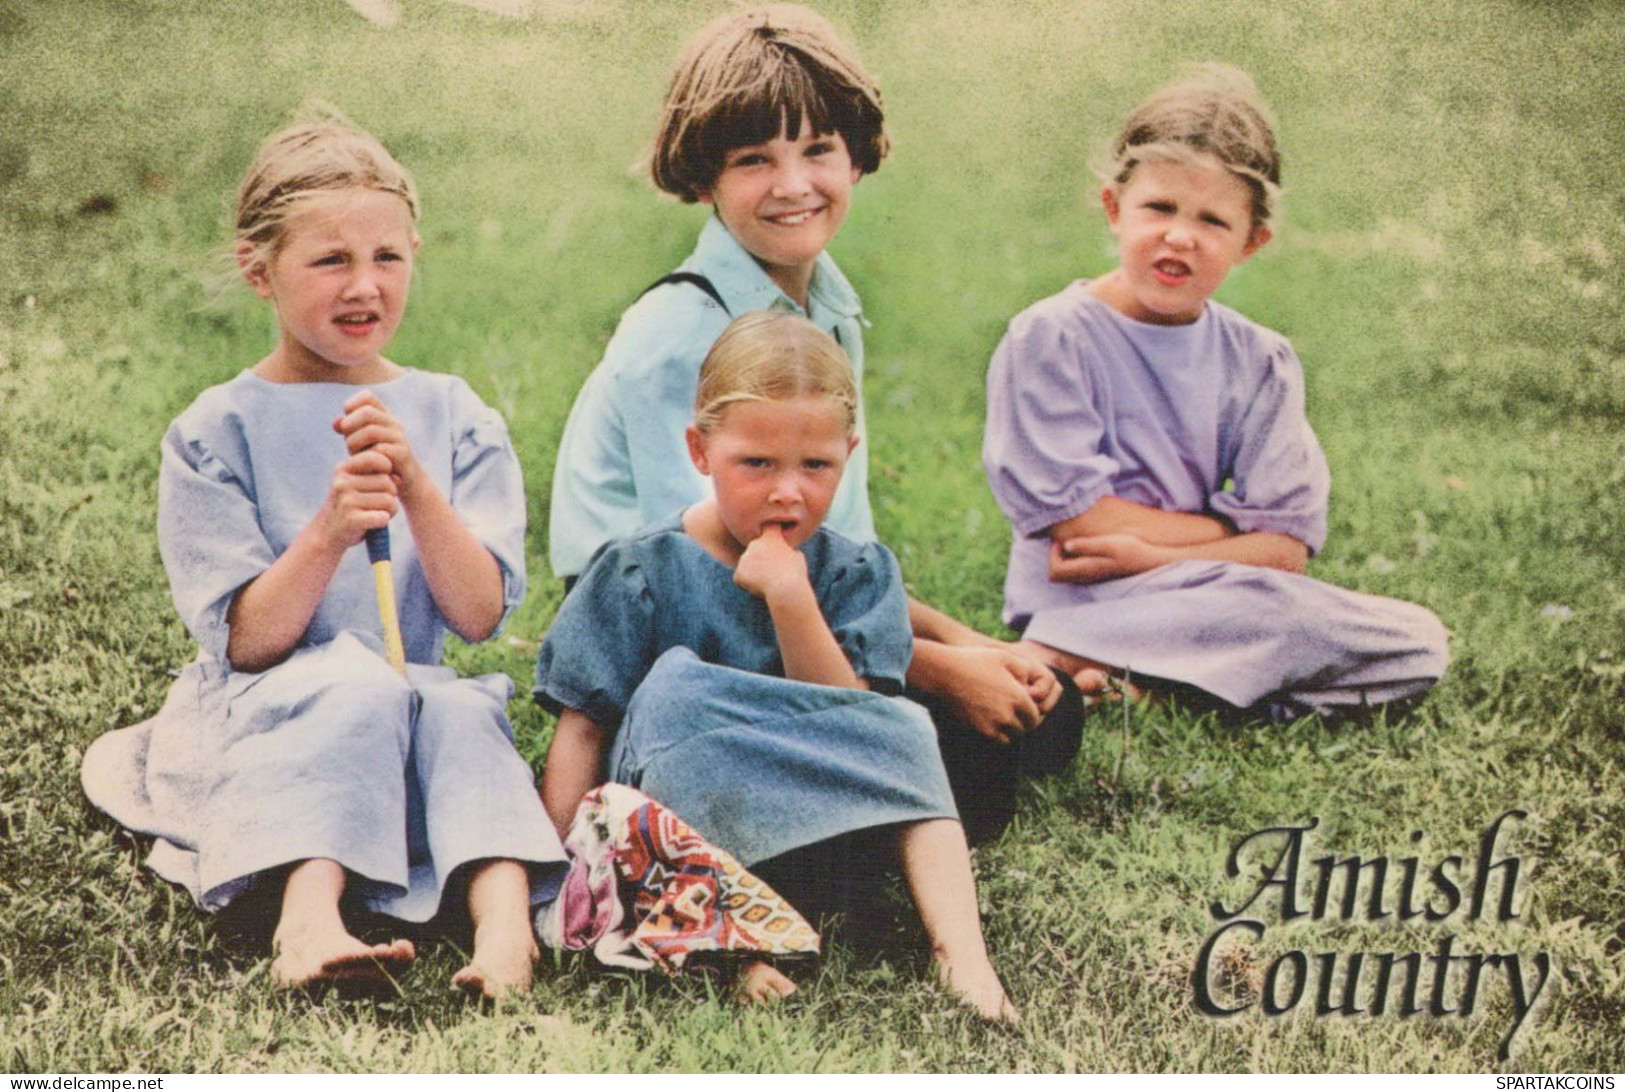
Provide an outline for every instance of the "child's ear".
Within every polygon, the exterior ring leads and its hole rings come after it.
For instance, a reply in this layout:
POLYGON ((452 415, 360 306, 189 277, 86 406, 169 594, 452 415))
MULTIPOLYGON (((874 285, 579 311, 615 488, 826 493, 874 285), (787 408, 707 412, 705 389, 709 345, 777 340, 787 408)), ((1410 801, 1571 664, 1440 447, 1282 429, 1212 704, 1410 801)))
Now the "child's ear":
POLYGON ((704 443, 704 436, 696 426, 691 424, 685 429, 685 437, 691 460, 698 471, 703 475, 709 476, 709 466, 704 443))
POLYGON ((234 253, 241 274, 254 291, 263 298, 270 299, 273 295, 267 273, 266 262, 258 247, 245 240, 237 242, 234 253))
POLYGON ((1253 227, 1248 241, 1243 251, 1242 260, 1249 258, 1272 239, 1273 233, 1266 223, 1257 223, 1253 227))
POLYGON ((860 442, 860 437, 854 434, 849 438, 849 442, 847 454, 849 458, 860 442))
POLYGON ((1108 185, 1102 188, 1100 197, 1102 205, 1108 220, 1108 224, 1115 230, 1120 213, 1119 193, 1114 185, 1108 185))

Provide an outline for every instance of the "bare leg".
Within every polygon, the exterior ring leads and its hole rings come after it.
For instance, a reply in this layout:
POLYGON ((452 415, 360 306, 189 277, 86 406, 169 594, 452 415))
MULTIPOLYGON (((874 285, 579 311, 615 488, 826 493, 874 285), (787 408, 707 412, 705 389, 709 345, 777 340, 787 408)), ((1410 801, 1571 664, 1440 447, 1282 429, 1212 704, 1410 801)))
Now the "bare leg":
POLYGON ((474 925, 474 951, 469 963, 453 975, 452 984, 500 1001, 510 993, 530 990, 534 965, 540 954, 533 935, 529 912, 530 888, 525 866, 511 859, 495 859, 475 865, 469 881, 468 906, 474 925))
POLYGON ((369 945, 348 933, 337 907, 347 881, 342 866, 333 860, 317 858, 300 862, 290 872, 285 885, 281 915, 273 939, 274 958, 271 969, 274 980, 283 987, 295 987, 328 980, 380 980, 412 963, 416 954, 411 942, 402 938, 386 944, 369 945))
POLYGON ((1114 684, 1113 679, 1118 672, 1118 668, 1032 641, 1023 640, 1017 643, 1017 648, 1032 657, 1072 675, 1086 701, 1092 704, 1102 698, 1123 696, 1132 702, 1151 695, 1134 684, 1119 680, 1114 684))
POLYGON ((941 818, 907 825, 899 831, 899 849, 904 875, 927 935, 943 982, 965 1004, 989 1021, 1014 1024, 1020 1020, 989 960, 982 931, 967 844, 960 822, 941 818))
POLYGON ((797 990, 796 984, 771 964, 758 960, 751 960, 740 969, 735 986, 735 993, 740 1002, 748 1004, 770 1003, 789 996, 797 990))

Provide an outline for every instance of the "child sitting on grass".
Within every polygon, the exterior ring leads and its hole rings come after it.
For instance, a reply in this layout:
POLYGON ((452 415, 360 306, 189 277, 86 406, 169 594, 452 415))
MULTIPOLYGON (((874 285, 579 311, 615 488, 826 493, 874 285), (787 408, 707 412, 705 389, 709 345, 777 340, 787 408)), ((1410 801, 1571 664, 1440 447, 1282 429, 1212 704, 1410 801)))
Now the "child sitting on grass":
MULTIPOLYGON (((990 1021, 1017 1018, 986 953, 967 847, 929 721, 918 707, 898 698, 911 651, 906 602, 895 558, 879 543, 856 544, 824 525, 856 440, 857 394, 850 367, 835 340, 802 317, 768 311, 745 316, 729 326, 705 359, 685 446, 696 469, 714 482, 714 495, 600 550, 566 599, 538 656, 536 697, 560 717, 543 774, 542 797, 560 833, 567 831, 584 793, 605 780, 639 787, 753 871, 827 838, 882 828, 889 833, 944 981, 963 1002, 990 1021)), ((740 984, 747 999, 771 999, 795 989, 787 978, 766 963, 753 963, 740 984)))
POLYGON ((1081 280, 1016 316, 992 359, 983 458, 991 488, 1015 531, 1005 587, 1005 616, 1034 654, 1074 675, 1085 692, 1104 687, 1107 673, 1125 670, 1152 686, 1182 683, 1237 707, 1263 706, 1280 718, 1387 702, 1424 692, 1441 676, 1448 662, 1446 631, 1432 612, 1410 603, 1339 589, 1303 575, 1307 559, 1324 541, 1330 475, 1305 413, 1302 369, 1287 339, 1211 300, 1229 272, 1269 242, 1271 205, 1280 183, 1280 158, 1267 108, 1244 72, 1211 66, 1158 91, 1130 114, 1115 143, 1113 168, 1100 198, 1120 251, 1118 268, 1094 280, 1081 280))
MULTIPOLYGON (((878 169, 889 148, 878 87, 850 48, 824 19, 800 6, 777 5, 730 12, 704 27, 683 52, 673 77, 649 160, 652 178, 661 191, 714 208, 691 257, 626 310, 601 362, 579 393, 561 439, 550 506, 549 547, 553 572, 571 582, 601 545, 709 497, 710 487, 687 459, 685 441, 700 363, 729 320, 755 310, 778 309, 805 316, 841 344, 861 387, 864 363, 863 316, 857 295, 826 250, 845 220, 858 180, 878 169)), ((916 644, 907 680, 934 712, 957 801, 974 841, 996 836, 1012 815, 1017 785, 1026 776, 1065 768, 1078 748, 1083 704, 1044 663, 912 600, 908 607, 916 644)), ((828 516, 832 527, 857 543, 874 540, 865 445, 853 452, 828 516)), ((853 435, 865 433, 861 401, 853 435)))
POLYGON ((408 174, 373 137, 338 120, 324 120, 276 132, 262 146, 238 194, 236 257, 245 280, 274 307, 281 334, 271 354, 230 381, 203 392, 164 437, 159 488, 159 542, 177 608, 201 648, 155 719, 100 738, 86 756, 82 780, 92 801, 132 829, 159 836, 148 864, 214 911, 258 885, 275 885, 282 896, 271 975, 283 986, 382 976, 413 962, 411 941, 369 944, 352 934, 344 916, 359 907, 412 923, 430 919, 450 897, 466 900, 474 928, 473 956, 452 982, 493 999, 529 987, 536 953, 528 908, 556 890, 564 865, 561 844, 536 797, 531 771, 514 747, 505 709, 513 687, 505 674, 463 679, 439 663, 447 629, 469 642, 487 639, 524 595, 524 497, 518 464, 503 423, 460 379, 402 367, 381 355, 403 317, 418 243, 418 195, 408 174), (399 672, 385 660, 373 575, 359 546, 367 532, 392 527, 395 583, 408 664, 399 672))

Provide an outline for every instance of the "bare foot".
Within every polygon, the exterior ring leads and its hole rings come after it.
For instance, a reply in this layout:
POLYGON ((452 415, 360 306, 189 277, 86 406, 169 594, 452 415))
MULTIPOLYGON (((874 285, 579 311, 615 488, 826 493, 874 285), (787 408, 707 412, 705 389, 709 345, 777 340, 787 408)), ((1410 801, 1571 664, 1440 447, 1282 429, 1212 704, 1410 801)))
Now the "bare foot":
POLYGON ((938 959, 938 972, 942 983, 965 1005, 986 1021, 1013 1027, 1021 1023, 1020 1013, 1009 999, 993 967, 985 959, 969 967, 955 965, 939 954, 938 959))
POLYGON ((474 950, 468 964, 453 974, 452 984, 472 994, 477 993, 492 1001, 501 1001, 511 994, 528 992, 532 985, 534 964, 540 956, 529 922, 525 921, 516 926, 493 918, 476 928, 474 950))
POLYGON ((770 963, 754 960, 741 967, 735 985, 735 993, 738 1000, 745 1004, 761 1004, 774 1002, 790 996, 797 990, 796 984, 770 963))
POLYGON ((1016 649, 1032 658, 1071 675, 1086 699, 1099 699, 1110 689, 1110 676, 1114 669, 1108 665, 1082 657, 1033 641, 1022 640, 1016 643, 1016 649))
POLYGON ((415 948, 409 940, 398 939, 386 944, 366 944, 341 928, 295 928, 278 931, 273 941, 275 956, 271 968, 274 981, 283 988, 294 988, 327 981, 382 981, 404 970, 415 958, 415 948))
POLYGON ((1127 701, 1137 704, 1141 703, 1154 704, 1160 695, 1135 685, 1114 667, 1032 641, 1021 641, 1016 644, 1019 650, 1072 676, 1080 691, 1087 707, 1094 707, 1102 701, 1127 701))

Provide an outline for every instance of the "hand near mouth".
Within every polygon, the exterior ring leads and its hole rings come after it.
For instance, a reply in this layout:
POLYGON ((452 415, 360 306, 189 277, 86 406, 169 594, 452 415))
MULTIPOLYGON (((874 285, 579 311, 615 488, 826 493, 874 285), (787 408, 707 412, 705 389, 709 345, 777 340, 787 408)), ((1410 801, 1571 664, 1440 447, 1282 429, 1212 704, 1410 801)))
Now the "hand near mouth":
POLYGON ((810 581, 805 557, 786 541, 783 526, 768 523, 757 538, 747 545, 734 571, 734 583, 759 598, 772 602, 786 594, 802 590, 810 591, 810 581))

